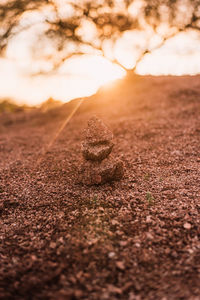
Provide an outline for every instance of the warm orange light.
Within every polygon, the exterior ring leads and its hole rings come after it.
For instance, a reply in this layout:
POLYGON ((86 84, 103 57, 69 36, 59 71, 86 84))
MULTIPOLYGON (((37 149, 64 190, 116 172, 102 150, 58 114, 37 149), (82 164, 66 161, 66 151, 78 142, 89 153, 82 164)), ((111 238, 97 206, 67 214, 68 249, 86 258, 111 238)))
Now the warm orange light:
POLYGON ((102 57, 89 55, 81 58, 77 57, 66 61, 57 73, 51 75, 31 77, 25 73, 26 68, 24 65, 23 68, 14 61, 2 59, 0 61, 0 80, 1 84, 0 89, 0 97, 9 97, 14 99, 19 103, 27 103, 30 105, 36 105, 41 103, 50 97, 52 97, 61 101, 66 102, 74 98, 93 95, 99 88, 101 86, 115 80, 123 77, 126 73, 123 69, 116 65, 114 65, 102 57))
MULTIPOLYGON (((29 75, 31 71, 38 70, 41 60, 33 61, 24 47, 25 39, 22 39, 21 47, 19 40, 9 48, 7 59, 0 59, 0 98, 7 97, 14 99, 19 103, 26 103, 30 105, 36 105, 41 103, 50 97, 67 103, 70 99, 93 95, 99 88, 99 87, 117 79, 122 78, 126 73, 123 68, 113 64, 108 60, 98 55, 88 55, 67 60, 65 62, 58 71, 50 75, 30 77, 29 75), (21 53, 20 49, 24 50, 21 53)), ((145 56, 137 67, 137 72, 142 75, 149 74, 156 75, 171 74, 173 75, 194 74, 200 73, 200 45, 199 32, 191 31, 186 33, 182 33, 170 40, 166 42, 165 46, 145 56)), ((133 55, 138 55, 138 47, 135 52, 130 44, 130 39, 135 37, 139 48, 145 40, 144 34, 139 39, 139 31, 133 33, 126 33, 124 40, 122 39, 115 50, 115 57, 124 65, 128 68, 134 67, 136 57, 133 55)), ((48 72, 48 60, 45 65, 48 72)), ((154 39, 153 43, 157 43, 157 39, 154 39)))

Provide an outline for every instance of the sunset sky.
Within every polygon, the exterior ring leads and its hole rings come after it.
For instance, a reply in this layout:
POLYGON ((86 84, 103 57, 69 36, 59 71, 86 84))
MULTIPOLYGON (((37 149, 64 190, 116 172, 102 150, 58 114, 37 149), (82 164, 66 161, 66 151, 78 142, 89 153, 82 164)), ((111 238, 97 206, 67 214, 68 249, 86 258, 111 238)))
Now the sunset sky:
MULTIPOLYGON (((88 96, 96 92, 99 87, 116 79, 121 78, 126 74, 124 70, 118 66, 113 64, 108 60, 98 55, 87 55, 83 57, 75 57, 67 61, 55 72, 48 75, 43 75, 31 76, 31 72, 36 74, 42 64, 44 70, 48 71, 50 68, 49 62, 40 59, 34 60, 31 58, 30 44, 35 41, 28 38, 31 32, 24 32, 11 41, 8 47, 6 58, 0 58, 0 98, 10 98, 19 103, 25 103, 36 106, 50 97, 65 102, 77 97, 88 96)), ((194 31, 189 31, 185 33, 181 33, 167 41, 165 45, 159 49, 155 50, 150 54, 146 55, 137 68, 137 73, 144 75, 146 74, 159 75, 182 75, 187 74, 192 75, 200 73, 200 36, 198 32, 194 31)), ((117 44, 114 50, 114 54, 118 61, 127 68, 134 68, 135 60, 138 54, 133 47, 136 40, 140 48, 147 38, 144 32, 134 31, 129 31, 124 34, 117 44)), ((45 49, 42 41, 38 48, 45 52, 46 56, 50 55, 52 49, 45 49)), ((34 33, 41 29, 34 26, 34 33)))

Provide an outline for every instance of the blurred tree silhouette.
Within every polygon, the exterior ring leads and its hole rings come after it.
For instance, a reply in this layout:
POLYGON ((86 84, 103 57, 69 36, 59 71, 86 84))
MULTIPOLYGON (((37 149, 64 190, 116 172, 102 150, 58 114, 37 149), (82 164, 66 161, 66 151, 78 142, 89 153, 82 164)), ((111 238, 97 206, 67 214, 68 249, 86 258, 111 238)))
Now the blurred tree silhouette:
POLYGON ((97 53, 108 58, 113 62, 120 64, 114 55, 108 55, 106 50, 108 43, 110 48, 114 48, 115 44, 124 33, 131 30, 141 30, 150 32, 145 46, 140 49, 135 65, 136 66, 146 54, 163 45, 167 39, 175 35, 179 32, 191 29, 200 30, 200 0, 99 0, 95 1, 91 0, 74 1, 62 0, 1 0, 0 9, 0 55, 5 57, 7 48, 12 39, 22 32, 28 30, 36 25, 41 24, 41 30, 39 34, 37 33, 38 42, 33 44, 32 51, 33 57, 42 55, 42 49, 44 41, 53 44, 53 49, 52 54, 46 55, 45 59, 53 61, 52 69, 56 69, 67 59, 75 55, 82 55, 88 53, 97 53), (157 43, 152 43, 153 37, 157 37, 157 43))

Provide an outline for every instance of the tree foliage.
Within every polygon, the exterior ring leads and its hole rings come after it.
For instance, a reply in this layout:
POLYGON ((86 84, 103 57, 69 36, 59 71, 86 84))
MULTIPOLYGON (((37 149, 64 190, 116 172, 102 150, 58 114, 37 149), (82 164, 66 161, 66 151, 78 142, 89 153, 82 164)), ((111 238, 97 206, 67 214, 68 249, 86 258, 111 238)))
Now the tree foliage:
MULTIPOLYGON (((33 44, 33 53, 41 54, 44 40, 52 43, 56 54, 55 67, 56 67, 69 57, 95 51, 106 57, 105 46, 106 41, 113 47, 118 40, 126 31, 135 30, 150 30, 152 35, 159 35, 160 41, 156 47, 161 45, 170 37, 178 32, 190 29, 200 30, 200 0, 99 0, 95 1, 91 0, 74 1, 62 0, 2 0, 0 6, 0 55, 6 55, 6 50, 10 42, 14 38, 24 31, 29 30, 35 26, 41 25, 41 30, 36 32, 38 42, 33 44)), ((138 62, 141 57, 152 50, 152 46, 147 43, 146 48, 142 50, 141 54, 138 58, 138 62)), ((116 62, 115 56, 112 60, 116 62)), ((52 59, 53 56, 48 58, 52 59)))

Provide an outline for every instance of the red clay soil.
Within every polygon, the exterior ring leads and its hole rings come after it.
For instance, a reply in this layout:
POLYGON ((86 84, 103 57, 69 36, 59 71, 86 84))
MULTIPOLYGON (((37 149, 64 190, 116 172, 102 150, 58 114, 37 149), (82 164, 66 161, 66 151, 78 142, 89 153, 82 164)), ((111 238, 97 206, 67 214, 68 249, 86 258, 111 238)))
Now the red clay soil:
POLYGON ((103 89, 97 95, 85 100, 81 107, 49 149, 45 150, 63 122, 73 109, 77 100, 56 109, 45 112, 38 110, 31 112, 20 112, 13 114, 4 114, 0 116, 0 209, 1 216, 0 233, 0 299, 109 299, 126 299, 130 300, 151 299, 173 300, 178 299, 200 300, 200 76, 192 77, 144 77, 131 76, 125 80, 103 89), (115 138, 114 155, 123 159, 125 170, 124 178, 120 181, 100 186, 85 186, 77 183, 77 170, 80 165, 82 134, 89 118, 96 113, 111 129, 115 138))

